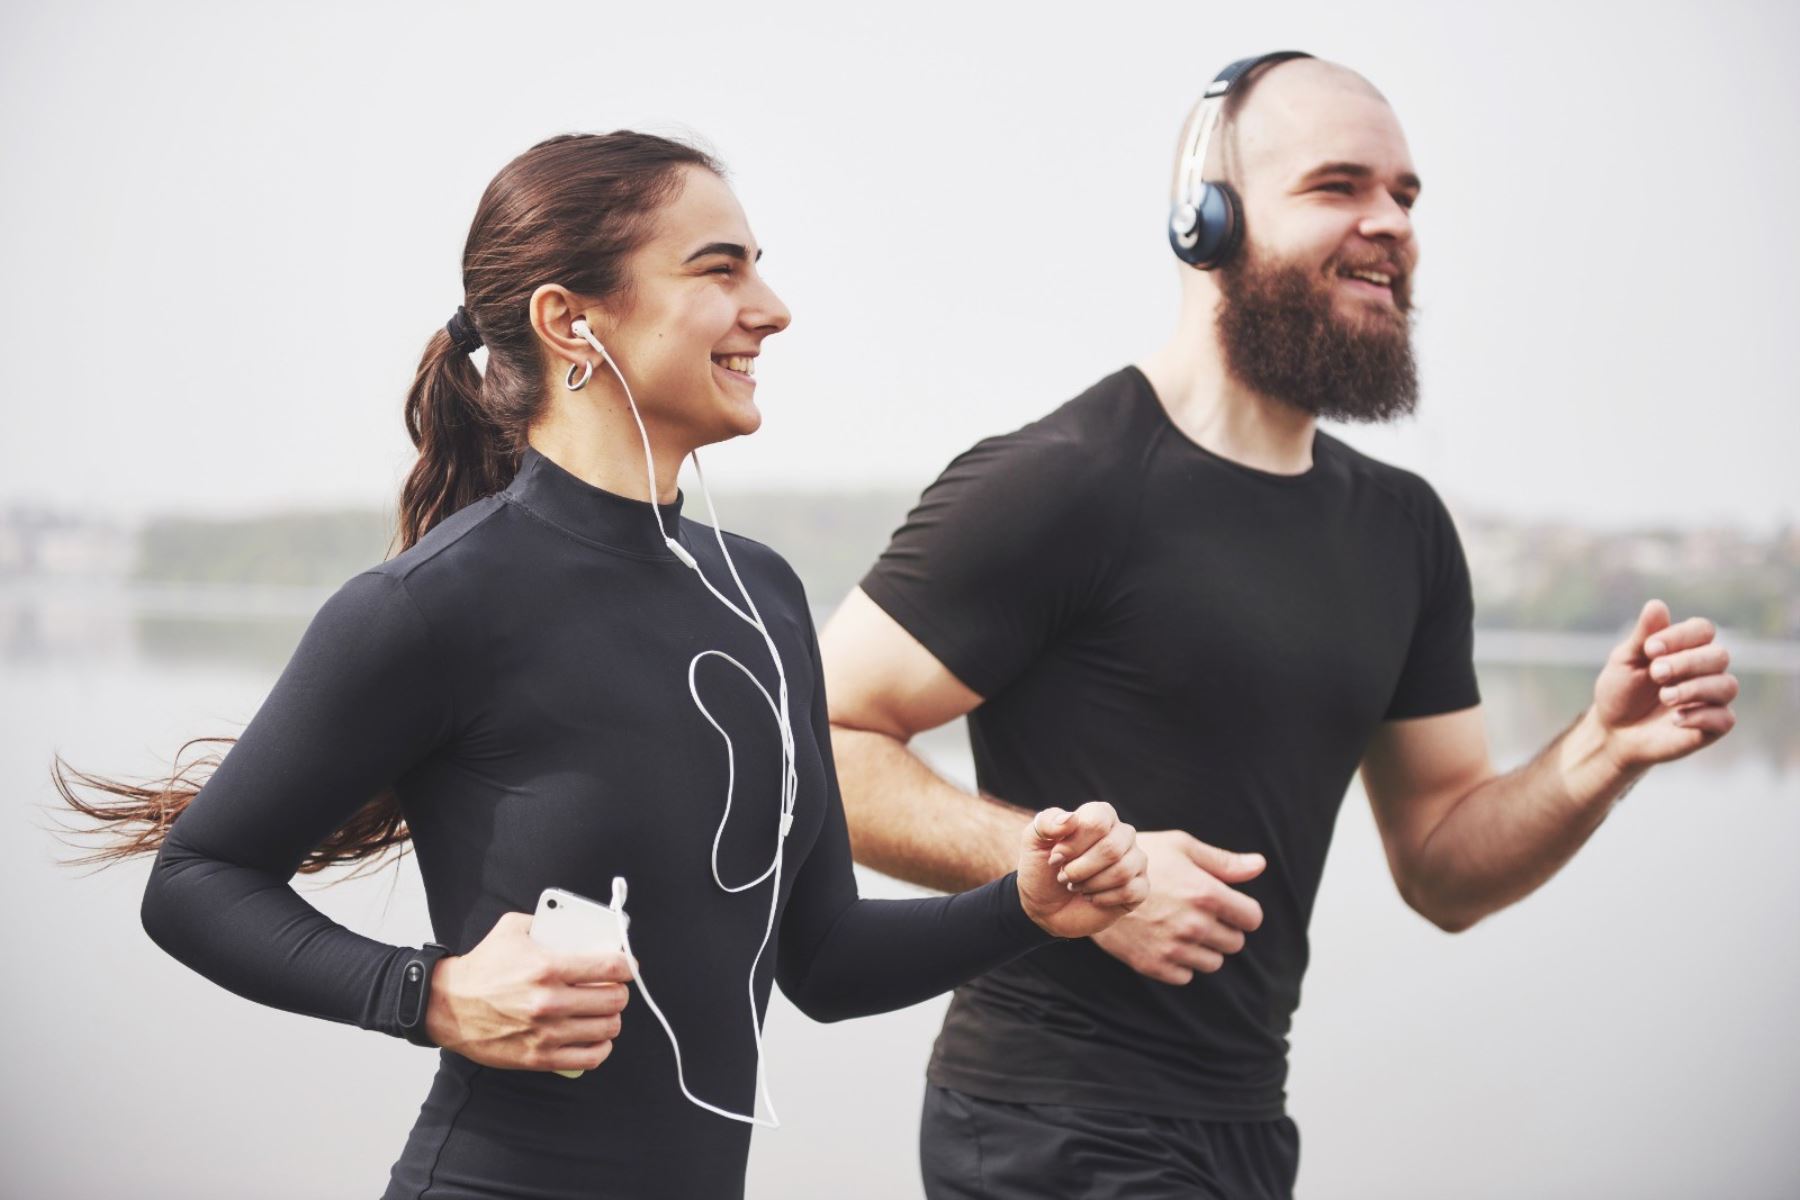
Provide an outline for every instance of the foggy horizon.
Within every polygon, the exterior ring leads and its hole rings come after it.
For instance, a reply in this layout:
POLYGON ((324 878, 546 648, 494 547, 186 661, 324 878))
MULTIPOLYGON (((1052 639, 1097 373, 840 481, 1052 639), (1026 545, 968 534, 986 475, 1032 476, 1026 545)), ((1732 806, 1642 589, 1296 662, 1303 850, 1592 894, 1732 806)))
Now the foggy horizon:
POLYGON ((1210 15, 1204 39, 1172 38, 1185 6, 1145 5, 1095 23, 928 6, 899 24, 865 13, 784 22, 727 6, 686 9, 679 28, 647 9, 573 18, 564 7, 385 6, 357 13, 199 4, 143 10, 121 5, 13 9, 6 16, 0 150, 16 183, 0 201, 0 334, 10 433, 0 446, 0 503, 127 516, 389 506, 411 459, 399 411, 422 345, 460 301, 460 249, 481 188, 512 155, 553 132, 631 127, 695 137, 721 155, 796 323, 769 344, 758 371, 764 430, 707 455, 727 522, 734 492, 921 486, 975 439, 1029 422, 1159 343, 1174 323, 1176 269, 1163 240, 1168 158, 1183 115, 1207 77, 1237 55, 1292 44, 1359 69, 1394 103, 1427 189, 1418 210, 1421 412, 1398 428, 1328 427, 1362 451, 1423 474, 1460 514, 1566 519, 1589 528, 1779 527, 1800 517, 1797 474, 1800 290, 1791 286, 1800 233, 1785 210, 1799 177, 1800 80, 1790 68, 1800 13, 1783 5, 1662 5, 1629 18, 1567 5, 1469 11, 1394 4, 1371 16, 1321 4, 1210 15))

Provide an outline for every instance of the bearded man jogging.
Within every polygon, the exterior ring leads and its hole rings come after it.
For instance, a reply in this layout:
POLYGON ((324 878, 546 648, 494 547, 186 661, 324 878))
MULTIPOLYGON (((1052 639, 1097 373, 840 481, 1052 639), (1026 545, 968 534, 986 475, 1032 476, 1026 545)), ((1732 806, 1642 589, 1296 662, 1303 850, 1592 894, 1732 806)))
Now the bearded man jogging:
MULTIPOLYGON (((1410 214, 1422 188, 1395 114, 1374 87, 1346 68, 1290 53, 1232 64, 1195 109, 1178 164, 1171 242, 1183 262, 1180 322, 1166 345, 1023 429, 983 441, 950 463, 822 634, 835 752, 857 858, 896 877, 957 891, 1003 875, 1031 810, 1105 799, 1140 829, 1153 897, 1106 933, 1023 958, 958 989, 932 1056, 922 1130, 922 1166, 931 1198, 1289 1196, 1297 1169, 1297 1132, 1284 1113, 1287 1035, 1308 956, 1307 925, 1342 796, 1359 767, 1400 893, 1442 929, 1459 931, 1538 888, 1568 860, 1648 767, 1689 754, 1729 732, 1737 687, 1711 625, 1650 602, 1598 675, 1592 706, 1527 765, 1502 774, 1491 763, 1471 658, 1473 605, 1466 563, 1449 514, 1423 479, 1365 456, 1317 428, 1319 419, 1387 422, 1412 412, 1418 394, 1408 318, 1418 249, 1410 214), (906 748, 910 737, 968 713, 981 797, 939 779, 906 748)), ((1084 867, 1078 883, 1102 896, 1108 880, 1084 867)))

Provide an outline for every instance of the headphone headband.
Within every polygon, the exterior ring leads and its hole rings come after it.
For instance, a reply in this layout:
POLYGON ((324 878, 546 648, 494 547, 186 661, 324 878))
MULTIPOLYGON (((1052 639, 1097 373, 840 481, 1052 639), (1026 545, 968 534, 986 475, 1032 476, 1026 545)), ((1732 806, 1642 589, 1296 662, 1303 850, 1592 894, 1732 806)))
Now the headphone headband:
POLYGON ((1267 53, 1238 60, 1222 69, 1205 91, 1207 96, 1222 95, 1241 78, 1259 66, 1293 59, 1314 57, 1308 53, 1295 50, 1287 50, 1267 53))

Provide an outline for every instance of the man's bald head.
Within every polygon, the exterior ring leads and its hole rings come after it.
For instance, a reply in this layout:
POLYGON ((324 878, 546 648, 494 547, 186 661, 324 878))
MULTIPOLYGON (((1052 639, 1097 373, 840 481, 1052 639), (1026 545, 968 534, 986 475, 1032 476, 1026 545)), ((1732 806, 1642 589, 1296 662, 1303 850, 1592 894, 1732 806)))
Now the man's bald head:
MULTIPOLYGON (((1261 64, 1238 80, 1224 98, 1216 132, 1203 167, 1202 179, 1240 183, 1243 169, 1243 129, 1248 128, 1251 147, 1264 145, 1279 132, 1256 112, 1265 105, 1254 99, 1267 91, 1274 91, 1273 101, 1283 112, 1331 102, 1332 98, 1354 95, 1386 105, 1386 98, 1366 78, 1346 66, 1315 58, 1299 58, 1261 64)), ((1177 187, 1190 125, 1204 99, 1190 111, 1176 157, 1177 187)))
POLYGON ((1373 102, 1392 113, 1385 96, 1363 76, 1345 66, 1318 59, 1298 59, 1270 64, 1252 74, 1267 76, 1241 92, 1235 87, 1227 97, 1221 116, 1221 157, 1218 163, 1223 178, 1236 184, 1274 150, 1284 146, 1294 132, 1311 125, 1321 112, 1339 110, 1347 100, 1363 104, 1373 102))
POLYGON ((1404 234, 1411 255, 1410 231, 1392 228, 1393 205, 1409 212, 1421 188, 1397 116, 1380 91, 1359 73, 1338 64, 1309 57, 1262 62, 1238 79, 1221 101, 1202 100, 1191 112, 1184 128, 1171 195, 1172 205, 1186 201, 1195 181, 1182 178, 1185 155, 1202 132, 1198 125, 1204 106, 1221 103, 1200 179, 1230 184, 1236 195, 1247 238, 1285 241, 1313 236, 1296 226, 1324 213, 1322 203, 1350 210, 1325 193, 1356 195, 1354 205, 1363 215, 1376 217, 1367 230, 1370 236, 1388 240, 1404 234))

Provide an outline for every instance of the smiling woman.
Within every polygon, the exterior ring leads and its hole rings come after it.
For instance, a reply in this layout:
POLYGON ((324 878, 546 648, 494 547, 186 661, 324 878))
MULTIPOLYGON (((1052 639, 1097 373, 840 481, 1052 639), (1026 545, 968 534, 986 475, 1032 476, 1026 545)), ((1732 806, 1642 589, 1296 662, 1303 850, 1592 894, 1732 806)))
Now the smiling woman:
MULTIPOLYGON (((534 424, 542 424, 552 397, 530 311, 537 279, 563 279, 562 292, 629 302, 634 281, 627 276, 627 260, 649 238, 654 210, 678 191, 689 168, 717 181, 720 166, 695 147, 632 132, 598 136, 565 135, 545 140, 504 167, 485 190, 470 228, 463 259, 464 306, 427 343, 405 402, 404 424, 419 454, 402 488, 397 519, 401 552, 409 550, 447 517, 511 483, 534 424), (469 353, 486 345, 486 367, 478 372, 469 353)), ((59 789, 71 807, 130 835, 93 858, 103 862, 159 849, 169 827, 201 790, 191 777, 217 760, 201 759, 157 786, 131 786, 72 771, 58 774, 59 789), (83 800, 70 782, 113 796, 98 807, 83 800)), ((397 794, 385 788, 308 850, 296 866, 303 874, 378 857, 410 839, 397 794)), ((202 738, 188 744, 231 745, 233 738, 202 738)))
MULTIPOLYGON (((695 447, 754 432, 760 425, 751 366, 764 338, 787 327, 790 313, 757 271, 761 255, 737 199, 713 166, 686 163, 676 176, 679 186, 658 212, 656 233, 633 255, 627 302, 597 303, 594 294, 577 287, 541 285, 526 304, 533 327, 544 328, 556 353, 583 364, 592 347, 577 338, 558 337, 556 331, 573 316, 584 316, 600 342, 629 369, 634 388, 662 399, 654 416, 670 441, 695 447)), ((659 496, 673 496, 673 473, 682 455, 666 456, 667 479, 659 481, 659 496)), ((573 435, 568 447, 599 445, 585 426, 556 433, 573 435)), ((585 406, 568 406, 569 415, 587 415, 585 406)))
POLYGON ((762 1021, 773 982, 815 1019, 833 1020, 911 1005, 1057 937, 1082 937, 1109 926, 1144 897, 1144 854, 1107 804, 1043 813, 1019 843, 1018 872, 957 896, 882 902, 858 897, 831 750, 816 639, 799 579, 773 550, 682 517, 677 468, 696 448, 756 430, 754 358, 790 316, 756 268, 760 253, 743 212, 711 158, 678 142, 627 132, 550 139, 508 164, 485 192, 464 249, 464 304, 427 345, 404 411, 419 457, 401 494, 401 553, 347 582, 317 614, 265 704, 201 787, 188 770, 152 787, 121 784, 57 766, 66 801, 120 838, 101 858, 158 850, 141 914, 151 938, 195 970, 251 1000, 441 1048, 438 1073, 388 1182, 387 1198, 741 1195, 751 1125, 777 1123, 765 1089, 757 1113, 762 1021), (377 943, 331 921, 288 886, 295 872, 372 858, 412 841, 439 940, 418 948, 377 943), (621 934, 628 879, 631 917, 625 946, 553 951, 532 941, 530 914, 546 888, 613 899, 621 934), (649 1009, 619 1041, 632 987, 649 1009))

